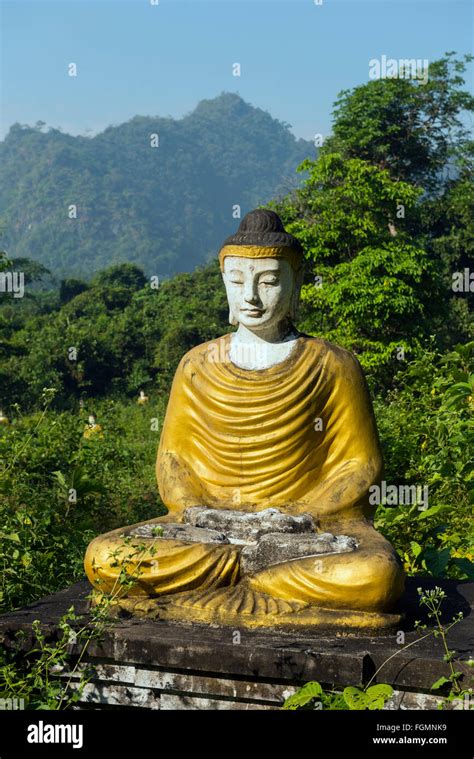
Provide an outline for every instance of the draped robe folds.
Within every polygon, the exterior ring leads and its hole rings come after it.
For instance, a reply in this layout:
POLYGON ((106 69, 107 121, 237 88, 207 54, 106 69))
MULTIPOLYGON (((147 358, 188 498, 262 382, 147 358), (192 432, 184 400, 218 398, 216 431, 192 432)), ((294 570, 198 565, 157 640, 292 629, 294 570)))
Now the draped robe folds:
MULTIPOLYGON (((157 477, 160 494, 170 513, 152 523, 182 521, 184 509, 192 506, 253 511, 274 507, 291 514, 311 513, 320 530, 355 536, 359 547, 351 553, 333 554, 287 561, 244 577, 239 570, 239 546, 231 545, 186 544, 177 540, 154 540, 153 553, 140 559, 140 578, 130 594, 140 602, 136 609, 149 610, 142 597, 165 597, 162 607, 174 619, 192 609, 196 618, 208 620, 214 617, 230 621, 236 613, 256 624, 300 619, 317 625, 327 613, 336 625, 384 627, 397 616, 389 613, 404 588, 404 573, 392 546, 372 527, 373 507, 369 505, 368 489, 379 481, 382 468, 381 451, 369 394, 360 365, 352 353, 322 340, 301 334, 287 359, 267 369, 246 371, 229 360, 231 334, 193 348, 182 358, 174 378, 157 456, 157 477)), ((123 549, 121 538, 137 525, 99 537, 89 547, 85 563, 90 582, 100 581, 102 591, 110 593, 118 573, 107 556, 123 549)))

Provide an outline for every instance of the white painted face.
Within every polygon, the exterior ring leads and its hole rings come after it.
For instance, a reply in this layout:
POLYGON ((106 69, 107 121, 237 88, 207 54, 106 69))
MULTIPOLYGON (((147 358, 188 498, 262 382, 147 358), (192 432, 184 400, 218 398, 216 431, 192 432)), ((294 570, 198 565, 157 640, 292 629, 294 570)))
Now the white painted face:
POLYGON ((293 270, 289 262, 284 259, 270 258, 252 258, 233 256, 226 256, 224 260, 224 267, 223 276, 230 310, 232 315, 237 322, 254 331, 276 325, 282 322, 289 313, 294 283, 294 277, 293 270))

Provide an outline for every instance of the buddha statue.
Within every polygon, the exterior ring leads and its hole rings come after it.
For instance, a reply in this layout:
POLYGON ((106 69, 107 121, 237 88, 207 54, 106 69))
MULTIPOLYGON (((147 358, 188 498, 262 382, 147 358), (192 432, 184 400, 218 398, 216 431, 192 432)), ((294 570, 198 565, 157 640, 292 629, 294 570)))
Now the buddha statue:
POLYGON ((125 564, 129 574, 136 572, 136 581, 114 599, 114 604, 129 613, 173 620, 254 628, 330 627, 339 629, 388 628, 401 622, 395 606, 404 589, 404 572, 393 547, 373 526, 374 508, 369 502, 369 488, 381 480, 382 456, 368 388, 359 362, 350 352, 321 339, 301 333, 294 326, 303 276, 304 254, 298 239, 286 232, 277 213, 257 209, 244 217, 236 234, 226 240, 218 255, 229 306, 229 321, 238 330, 193 348, 183 356, 175 373, 158 450, 156 468, 159 491, 168 515, 107 533, 91 541, 85 557, 85 570, 98 599, 112 594, 125 564))
POLYGON ((90 414, 88 417, 88 421, 84 428, 83 435, 84 438, 89 439, 96 437, 103 437, 102 426, 98 424, 96 418, 94 414, 90 414))

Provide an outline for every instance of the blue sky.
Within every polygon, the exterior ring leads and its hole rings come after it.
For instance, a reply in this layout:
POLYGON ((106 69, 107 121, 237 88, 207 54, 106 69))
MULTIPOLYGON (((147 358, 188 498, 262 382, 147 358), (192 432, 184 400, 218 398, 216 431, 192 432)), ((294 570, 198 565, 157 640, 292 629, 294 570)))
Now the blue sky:
POLYGON ((322 5, 315 5, 314 0, 191 0, 160 0, 157 6, 149 0, 55 0, 6 0, 2 1, 1 137, 13 122, 32 124, 39 120, 73 134, 94 134, 111 124, 122 123, 135 115, 170 116, 178 118, 191 111, 202 98, 212 98, 224 91, 238 92, 248 102, 291 124, 295 136, 311 139, 316 132, 326 135, 330 132, 332 104, 339 91, 368 81, 369 60, 384 55, 395 58, 435 59, 450 49, 462 53, 472 51, 472 4, 453 0, 369 0, 322 0, 322 5), (77 63, 77 77, 67 76, 67 65, 77 63), (241 77, 232 76, 232 64, 241 64, 241 77))

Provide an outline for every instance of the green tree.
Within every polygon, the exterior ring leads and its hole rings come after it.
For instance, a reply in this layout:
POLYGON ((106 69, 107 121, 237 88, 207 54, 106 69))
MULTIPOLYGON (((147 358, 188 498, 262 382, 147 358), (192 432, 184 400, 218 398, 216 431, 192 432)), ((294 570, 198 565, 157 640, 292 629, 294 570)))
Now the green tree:
POLYGON ((298 170, 308 172, 304 185, 275 205, 290 231, 297 235, 305 248, 309 265, 303 293, 302 329, 324 336, 355 351, 373 379, 389 385, 405 351, 414 354, 434 336, 437 348, 444 349, 469 337, 467 301, 452 293, 452 274, 467 263, 473 250, 472 144, 467 140, 463 112, 473 109, 474 99, 462 89, 464 73, 469 56, 457 61, 452 53, 431 64, 428 83, 390 79, 374 81, 341 94, 335 108, 334 134, 326 142, 316 161, 305 160, 298 170))
POLYGON ((465 143, 468 132, 463 113, 474 110, 474 98, 463 89, 466 66, 474 57, 467 55, 458 60, 452 52, 430 64, 428 82, 404 79, 379 79, 341 93, 335 104, 333 134, 322 149, 328 152, 338 151, 348 158, 361 158, 383 169, 388 169, 393 178, 413 183, 426 189, 440 191, 441 175, 449 163, 454 161, 465 143))
POLYGON ((391 365, 396 366, 398 348, 413 349, 429 330, 433 290, 437 289, 436 270, 419 243, 397 219, 397 209, 403 207, 407 213, 417 214, 416 203, 422 191, 407 183, 393 181, 389 172, 360 159, 345 159, 338 153, 324 153, 316 162, 303 162, 300 169, 309 173, 302 188, 276 208, 286 223, 286 227, 301 240, 309 260, 311 273, 303 287, 302 299, 305 306, 300 328, 325 337, 358 353, 366 370, 378 377, 391 365))
POLYGON ((132 263, 123 263, 114 265, 103 271, 97 274, 92 283, 105 288, 112 287, 123 287, 134 291, 142 289, 147 282, 146 278, 141 268, 132 263))
POLYGON ((65 304, 81 293, 88 289, 88 285, 84 281, 74 278, 61 279, 59 298, 61 304, 65 304))

